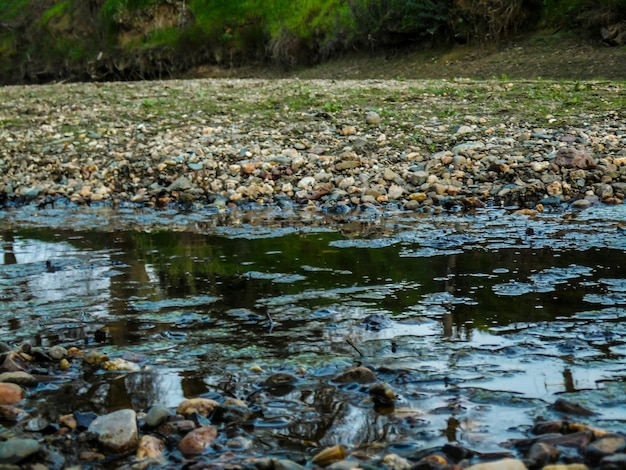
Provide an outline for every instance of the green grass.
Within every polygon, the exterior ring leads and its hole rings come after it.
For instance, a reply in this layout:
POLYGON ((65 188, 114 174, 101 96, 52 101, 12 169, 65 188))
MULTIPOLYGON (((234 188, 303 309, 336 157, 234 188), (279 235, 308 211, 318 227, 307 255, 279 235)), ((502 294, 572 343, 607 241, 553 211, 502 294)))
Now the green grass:
POLYGON ((2 0, 0 3, 0 21, 9 21, 15 18, 19 13, 23 11, 26 6, 32 1, 30 0, 2 0))
POLYGON ((40 21, 41 25, 46 25, 50 20, 54 18, 63 16, 68 10, 70 6, 70 0, 66 0, 55 4, 55 5, 42 14, 40 21))

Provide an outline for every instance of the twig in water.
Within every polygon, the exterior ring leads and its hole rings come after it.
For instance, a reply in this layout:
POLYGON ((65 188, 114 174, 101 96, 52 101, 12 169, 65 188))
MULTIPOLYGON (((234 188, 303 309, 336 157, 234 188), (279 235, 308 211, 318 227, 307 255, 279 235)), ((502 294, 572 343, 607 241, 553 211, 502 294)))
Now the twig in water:
POLYGON ((364 355, 357 347, 349 338, 346 338, 346 342, 353 348, 357 351, 356 352, 361 356, 359 357, 364 357, 364 355))

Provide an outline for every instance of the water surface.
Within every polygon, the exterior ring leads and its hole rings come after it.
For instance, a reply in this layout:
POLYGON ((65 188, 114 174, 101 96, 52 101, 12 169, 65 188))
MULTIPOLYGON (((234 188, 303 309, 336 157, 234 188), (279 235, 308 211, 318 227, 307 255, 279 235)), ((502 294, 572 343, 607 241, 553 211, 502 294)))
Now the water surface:
POLYGON ((508 438, 521 436, 537 415, 550 415, 548 405, 563 396, 598 411, 588 422, 608 429, 623 430, 626 408, 624 403, 626 288, 626 211, 620 207, 585 213, 531 218, 494 211, 475 216, 360 215, 337 221, 319 217, 294 223, 275 213, 260 221, 251 216, 225 221, 217 214, 140 213, 40 212, 29 222, 11 213, 3 214, 5 228, 0 231, 0 338, 14 347, 25 342, 35 346, 74 346, 128 359, 141 366, 134 372, 71 371, 39 387, 28 396, 33 412, 53 417, 79 409, 101 413, 127 407, 139 410, 158 402, 174 407, 187 396, 238 397, 263 407, 248 435, 265 452, 299 452, 311 446, 339 443, 354 447, 378 447, 405 454, 451 441, 482 450, 495 450, 508 438), (330 379, 358 363, 372 368, 400 396, 394 413, 380 413, 357 385, 335 385, 330 379), (297 375, 299 381, 284 389, 267 391, 260 384, 276 371, 297 375))

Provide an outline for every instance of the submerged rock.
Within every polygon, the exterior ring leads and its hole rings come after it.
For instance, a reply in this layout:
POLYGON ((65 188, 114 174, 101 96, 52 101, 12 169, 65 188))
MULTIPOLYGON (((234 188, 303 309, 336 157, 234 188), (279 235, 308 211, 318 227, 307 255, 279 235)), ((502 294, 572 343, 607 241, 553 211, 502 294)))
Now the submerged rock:
POLYGON ((349 383, 354 383, 365 384, 374 382, 377 378, 373 371, 366 367, 361 366, 354 368, 350 369, 343 373, 333 378, 333 382, 338 383, 344 384, 349 383))
POLYGON ((551 408, 556 411, 581 416, 592 416, 598 414, 593 411, 588 409, 577 403, 572 402, 562 399, 557 399, 551 408))
POLYGON ((341 445, 336 445, 324 449, 315 455, 312 460, 312 463, 324 467, 330 465, 331 463, 345 459, 347 455, 346 449, 341 445))

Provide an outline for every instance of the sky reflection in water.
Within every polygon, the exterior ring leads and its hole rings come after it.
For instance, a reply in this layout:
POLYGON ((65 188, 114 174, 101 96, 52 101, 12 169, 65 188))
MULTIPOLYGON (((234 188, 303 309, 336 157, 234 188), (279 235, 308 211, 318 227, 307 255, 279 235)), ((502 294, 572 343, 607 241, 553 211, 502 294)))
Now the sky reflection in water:
MULTIPOLYGON (((463 419, 486 423, 505 434, 508 425, 565 392, 603 408, 599 420, 626 421, 624 407, 594 393, 619 385, 626 375, 623 365, 626 309, 625 242, 620 220, 602 223, 597 232, 587 233, 594 221, 580 218, 566 225, 551 220, 507 219, 417 221, 398 218, 388 222, 358 222, 359 230, 314 228, 300 230, 220 228, 205 233, 156 231, 70 231, 59 228, 11 229, 0 233, 3 256, 0 260, 0 337, 9 344, 60 345, 102 349, 112 357, 127 356, 141 364, 142 371, 117 380, 97 371, 81 400, 101 411, 127 406, 142 408, 159 401, 174 407, 185 397, 217 393, 225 380, 254 383, 249 367, 257 364, 267 371, 293 371, 304 366, 311 389, 320 393, 330 377, 360 361, 380 372, 401 396, 401 406, 424 413, 423 438, 440 438, 451 413, 433 412, 457 402, 464 408, 463 419), (104 344, 97 343, 94 333, 105 327, 109 335, 104 344), (518 399, 525 403, 522 411, 514 411, 518 399), (501 416, 500 425, 491 423, 495 415, 501 416)), ((344 425, 314 424, 325 442, 332 443, 353 429, 355 442, 384 431, 402 433, 357 401, 341 404, 339 387, 333 412, 344 425), (347 425, 362 420, 362 426, 347 425)), ((304 432, 290 405, 275 401, 275 416, 265 416, 271 428, 284 418, 292 433, 304 432)), ((281 399, 298 403, 307 400, 301 387, 281 399)), ((475 439, 471 425, 463 427, 466 440, 475 439)), ((54 386, 41 396, 56 397, 54 386)), ((60 412, 70 405, 59 402, 60 412)))

